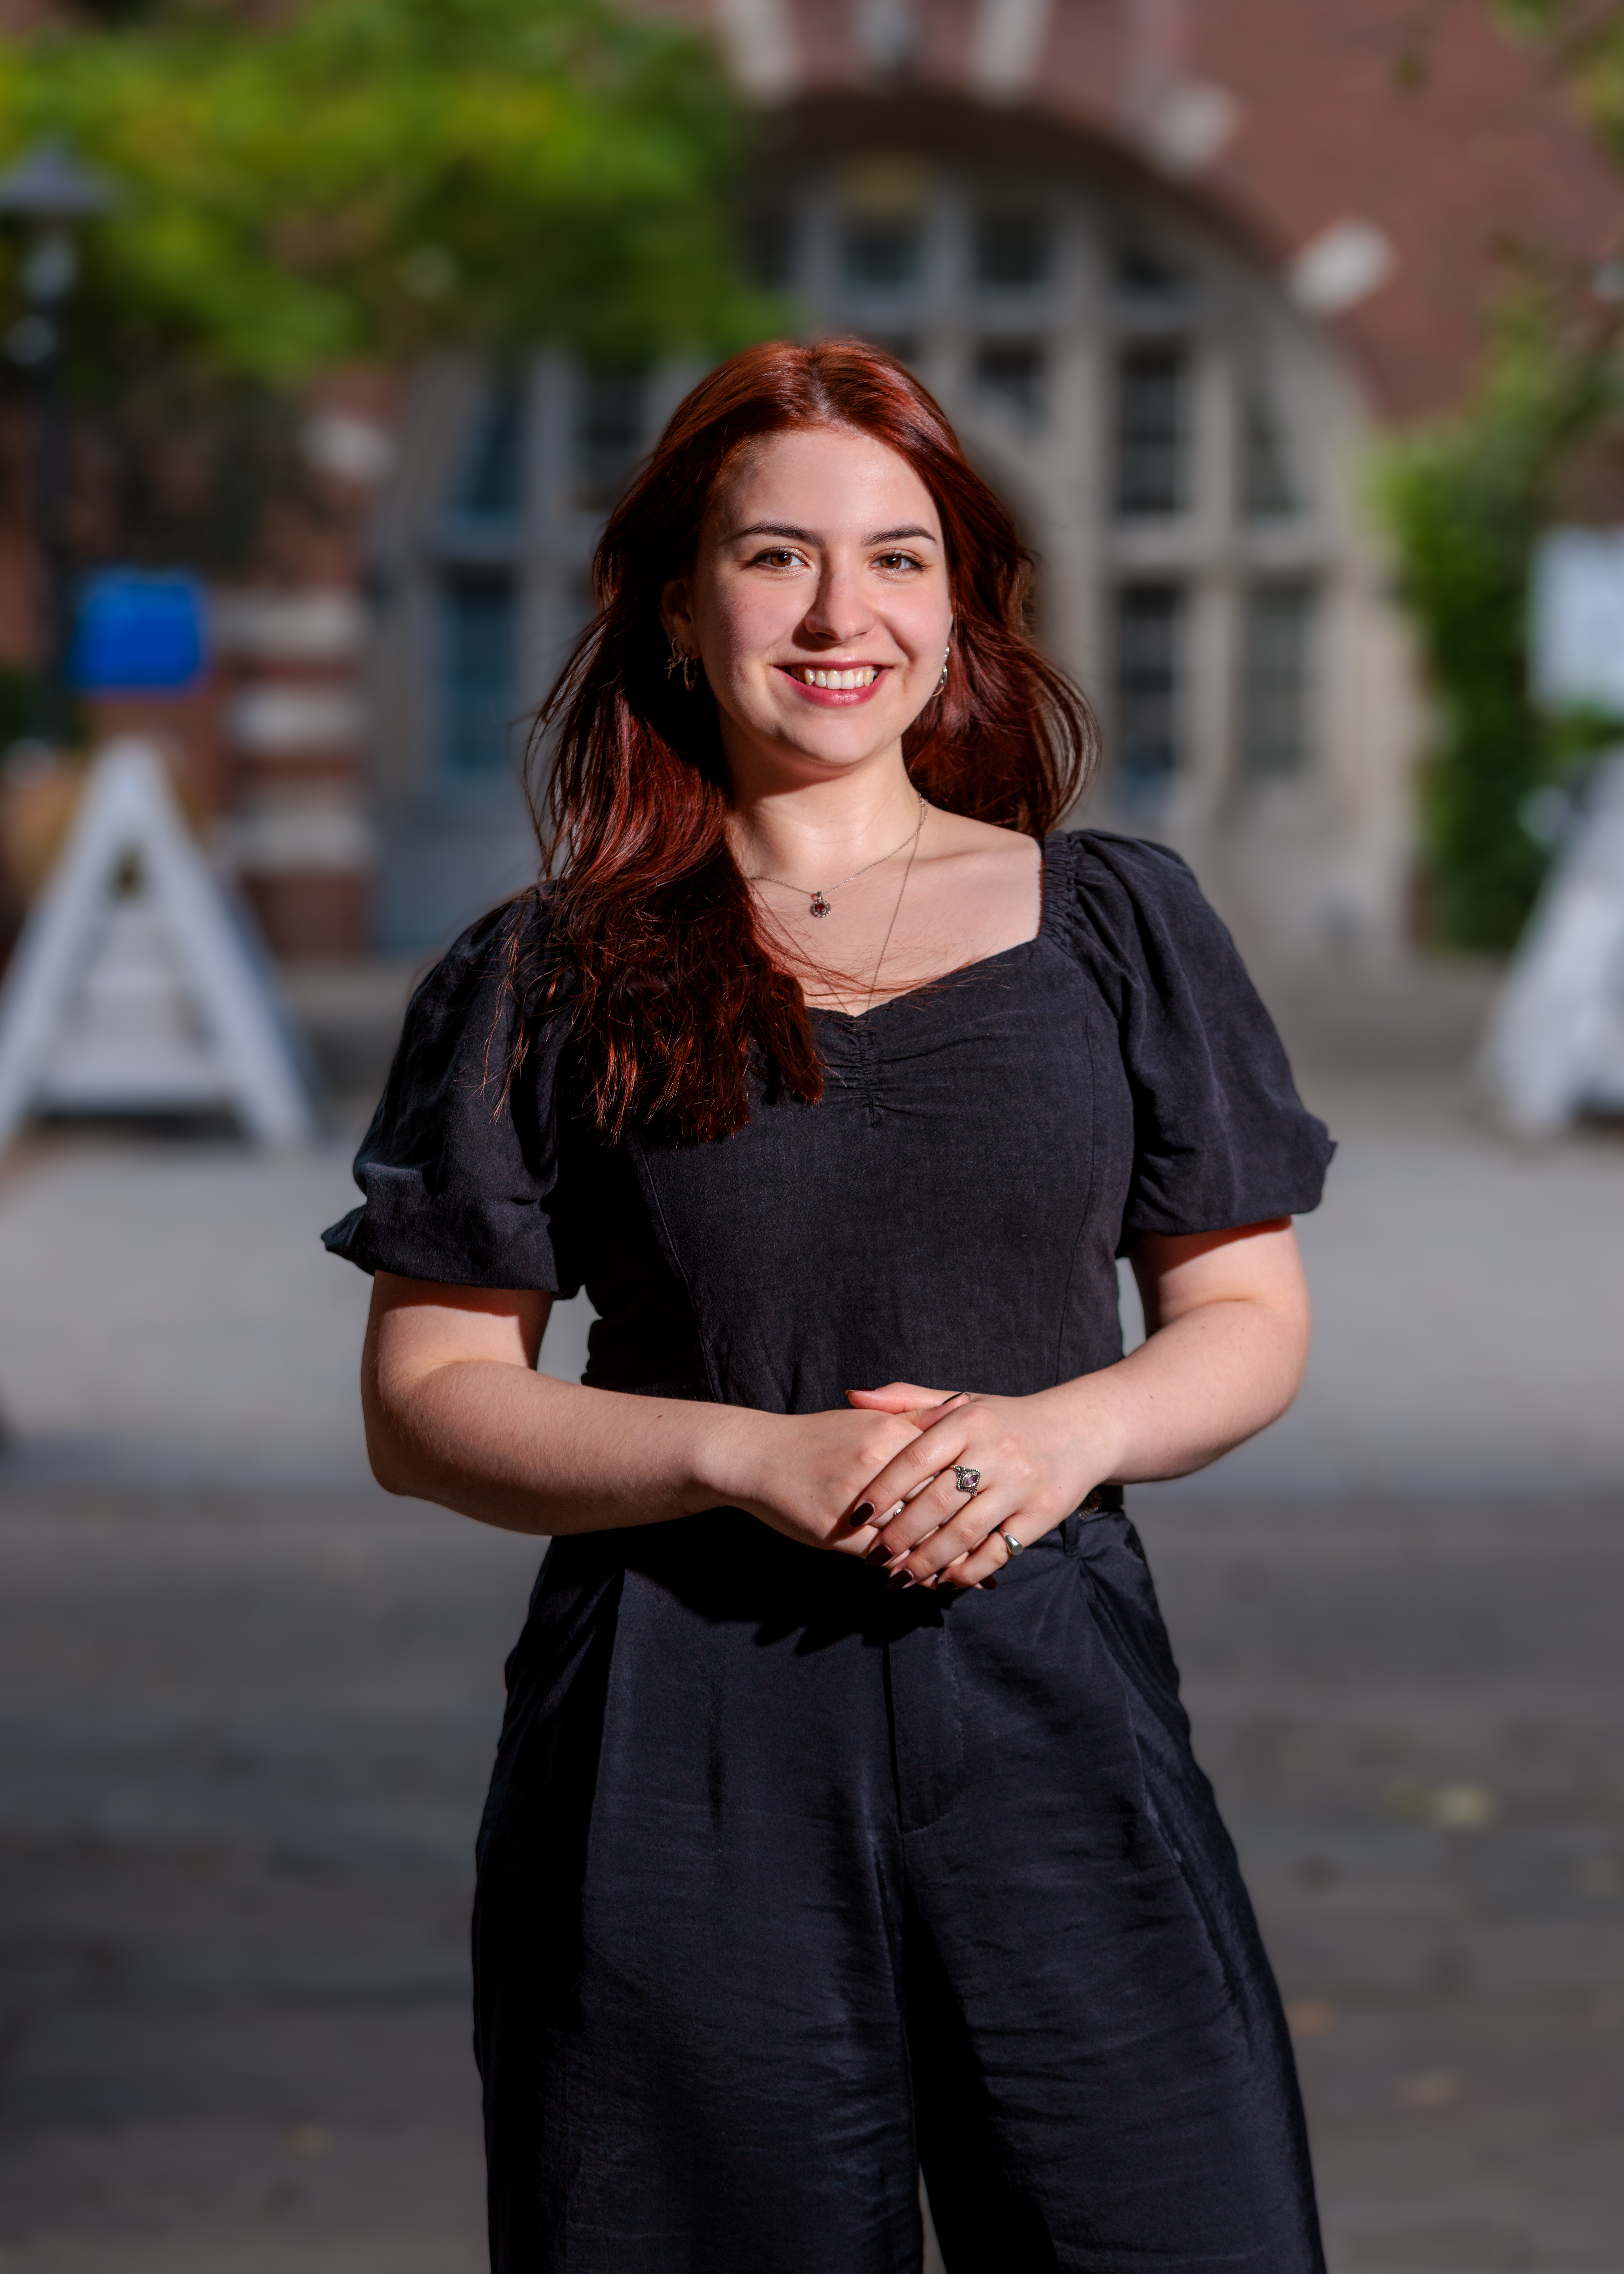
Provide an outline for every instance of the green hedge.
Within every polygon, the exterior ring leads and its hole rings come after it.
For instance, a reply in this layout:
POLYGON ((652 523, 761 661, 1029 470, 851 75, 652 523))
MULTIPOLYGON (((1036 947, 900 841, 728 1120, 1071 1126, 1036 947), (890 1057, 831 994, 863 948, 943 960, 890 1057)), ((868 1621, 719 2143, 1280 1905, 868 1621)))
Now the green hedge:
POLYGON ((1573 771, 1612 728, 1613 721, 1541 719, 1530 696, 1527 632, 1530 568, 1540 532, 1556 516, 1560 479, 1579 449, 1604 430, 1621 408, 1618 366, 1610 340, 1563 341, 1547 311, 1525 305, 1506 324, 1488 379, 1465 413, 1388 446, 1378 470, 1378 502, 1399 554, 1401 594, 1417 626, 1435 702, 1435 733, 1422 782, 1421 820, 1431 924, 1438 945, 1500 952, 1515 944, 1550 857, 1522 819, 1532 792, 1573 771))

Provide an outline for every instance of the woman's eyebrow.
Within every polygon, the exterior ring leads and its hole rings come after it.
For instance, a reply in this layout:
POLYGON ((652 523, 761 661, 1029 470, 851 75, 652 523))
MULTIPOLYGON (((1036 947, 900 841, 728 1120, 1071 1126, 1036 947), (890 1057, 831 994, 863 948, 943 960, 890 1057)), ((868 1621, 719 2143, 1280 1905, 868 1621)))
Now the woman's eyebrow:
MULTIPOLYGON (((771 536, 813 545, 825 541, 816 533, 794 525, 761 522, 750 524, 728 533, 725 542, 733 542, 754 537, 771 536)), ((910 539, 936 543, 939 541, 934 532, 921 525, 905 525, 868 534, 861 540, 865 546, 910 539)))

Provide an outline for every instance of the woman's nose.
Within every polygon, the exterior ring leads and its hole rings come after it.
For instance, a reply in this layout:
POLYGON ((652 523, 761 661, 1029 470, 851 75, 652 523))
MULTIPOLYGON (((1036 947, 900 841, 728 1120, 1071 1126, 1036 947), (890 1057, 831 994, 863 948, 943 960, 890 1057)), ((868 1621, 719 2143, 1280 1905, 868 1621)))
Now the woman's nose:
POLYGON ((861 592, 856 574, 838 564, 826 567, 805 619, 806 629, 816 637, 838 642, 847 641, 872 629, 874 616, 861 592))

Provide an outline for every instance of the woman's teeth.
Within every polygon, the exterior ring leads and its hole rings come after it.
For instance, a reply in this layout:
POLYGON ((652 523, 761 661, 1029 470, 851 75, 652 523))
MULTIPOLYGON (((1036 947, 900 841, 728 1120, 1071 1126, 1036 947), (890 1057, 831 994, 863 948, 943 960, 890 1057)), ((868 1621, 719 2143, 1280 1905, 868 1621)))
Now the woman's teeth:
POLYGON ((830 670, 802 667, 797 674, 805 685, 846 690, 866 688, 873 683, 877 675, 877 666, 862 666, 848 670, 830 670))

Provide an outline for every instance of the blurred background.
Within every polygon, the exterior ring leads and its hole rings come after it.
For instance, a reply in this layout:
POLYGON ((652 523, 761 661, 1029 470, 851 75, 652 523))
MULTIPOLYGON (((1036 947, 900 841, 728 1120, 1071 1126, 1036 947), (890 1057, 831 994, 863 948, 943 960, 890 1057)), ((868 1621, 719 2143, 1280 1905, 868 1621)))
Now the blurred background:
MULTIPOLYGON (((473 1834, 537 1547, 375 1491, 354 1395, 366 1283, 320 1253, 413 982, 463 922, 534 872, 519 770, 526 719, 590 612, 589 560, 604 514, 680 393, 723 352, 777 331, 854 330, 891 347, 935 389, 1041 558, 1040 633, 1097 702, 1108 760, 1083 818, 1177 845, 1237 933, 1340 1150, 1325 1209, 1302 1226, 1320 1322, 1306 1390, 1283 1424, 1202 1478, 1135 1495, 1207 1763, 1240 1844, 1298 2039, 1335 2274, 1624 2273, 1624 7, 1553 0, 0 0, 0 2274, 474 2274, 485 2250, 465 1953, 473 1834)), ((541 1363, 579 1373, 582 1304, 558 1311, 541 1363)))

